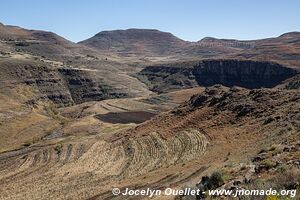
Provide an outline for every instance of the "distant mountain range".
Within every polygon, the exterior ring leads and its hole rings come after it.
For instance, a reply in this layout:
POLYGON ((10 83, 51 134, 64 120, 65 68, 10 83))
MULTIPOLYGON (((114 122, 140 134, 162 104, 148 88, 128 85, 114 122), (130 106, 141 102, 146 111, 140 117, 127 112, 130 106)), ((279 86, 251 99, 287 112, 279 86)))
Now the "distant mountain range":
MULTIPOLYGON (((283 34, 279 37, 255 40, 246 40, 220 39, 209 37, 204 38, 196 42, 185 41, 169 33, 153 29, 134 29, 107 31, 103 31, 90 38, 80 42, 76 43, 69 41, 54 33, 50 32, 24 29, 19 27, 0 24, 0 38, 3 40, 20 40, 19 43, 12 44, 17 46, 21 49, 27 49, 37 54, 46 55, 56 54, 55 56, 69 55, 83 52, 86 54, 97 54, 114 55, 122 57, 172 57, 176 59, 191 58, 199 59, 200 58, 234 58, 278 61, 286 64, 295 65, 299 65, 300 55, 300 32, 292 32, 283 34)), ((6 44, 0 44, 0 51, 3 46, 11 45, 6 42, 6 44)))
POLYGON ((197 56, 206 57, 232 55, 247 58, 257 57, 263 59, 263 56, 277 59, 297 61, 300 56, 299 52, 300 42, 300 32, 294 32, 286 33, 278 37, 256 40, 245 41, 229 39, 220 39, 208 37, 202 39, 196 42, 189 42, 180 39, 170 33, 162 32, 158 30, 140 29, 130 29, 126 30, 106 31, 101 32, 90 38, 79 43, 103 52, 109 52, 128 56, 133 55, 156 56, 170 56, 174 55, 189 56, 197 56), (282 52, 277 53, 278 50, 282 50, 282 52))

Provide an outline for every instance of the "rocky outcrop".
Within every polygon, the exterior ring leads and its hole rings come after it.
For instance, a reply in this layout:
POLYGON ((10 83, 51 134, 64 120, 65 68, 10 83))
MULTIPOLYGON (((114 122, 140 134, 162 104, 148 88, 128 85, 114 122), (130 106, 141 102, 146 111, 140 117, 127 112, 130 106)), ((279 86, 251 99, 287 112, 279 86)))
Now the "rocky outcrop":
POLYGON ((148 84, 151 90, 158 92, 165 92, 171 89, 179 89, 197 86, 211 86, 215 84, 221 84, 225 86, 238 86, 252 89, 261 87, 270 88, 280 84, 285 80, 299 73, 294 69, 286 67, 276 63, 270 62, 243 60, 204 60, 197 63, 191 63, 187 65, 186 63, 180 64, 160 66, 151 66, 147 67, 137 74, 140 80, 148 84))
POLYGON ((104 83, 104 81, 92 71, 81 70, 68 68, 62 68, 57 70, 63 77, 69 90, 73 100, 76 103, 81 103, 89 101, 93 101, 100 100, 116 98, 124 97, 127 95, 124 93, 118 92, 112 87, 104 83))
POLYGON ((141 81, 147 84, 150 89, 151 90, 159 93, 164 92, 171 90, 178 89, 189 88, 197 86, 197 83, 194 75, 193 74, 192 68, 187 67, 161 66, 151 66, 146 68, 137 74, 137 78, 141 81))
POLYGON ((0 75, 2 82, 2 90, 5 90, 5 88, 15 88, 20 85, 21 86, 29 86, 30 90, 27 95, 29 99, 28 102, 31 103, 35 102, 40 99, 48 99, 56 103, 65 105, 74 103, 71 94, 60 73, 56 70, 41 64, 37 62, 33 62, 13 60, 5 60, 0 63, 0 75))
MULTIPOLYGON (((250 90, 236 87, 230 88, 219 85, 214 85, 216 86, 209 87, 202 93, 192 96, 190 100, 183 106, 191 110, 199 109, 206 106, 215 108, 218 111, 228 111, 235 114, 236 118, 240 118, 248 116, 262 119, 263 125, 268 125, 276 123, 287 124, 290 122, 294 122, 289 124, 299 128, 299 106, 300 96, 298 92, 294 90, 270 89, 266 88, 250 90), (289 111, 289 115, 280 115, 280 113, 284 113, 289 111), (293 110, 290 111, 291 106, 293 106, 293 110)), ((288 124, 283 126, 288 128, 288 124)))
POLYGON ((291 78, 290 78, 283 82, 283 84, 279 85, 278 84, 278 88, 291 89, 289 90, 294 89, 300 89, 300 74, 295 76, 291 78))
POLYGON ((19 85, 25 85, 30 87, 32 95, 27 103, 33 103, 41 99, 49 100, 61 105, 68 105, 90 101, 117 98, 125 96, 127 95, 104 83, 104 81, 99 78, 99 75, 92 71, 67 68, 55 68, 49 67, 42 63, 29 61, 23 61, 19 62, 16 60, 13 61, 7 60, 0 63, 0 75, 2 82, 2 89, 9 88, 19 85))

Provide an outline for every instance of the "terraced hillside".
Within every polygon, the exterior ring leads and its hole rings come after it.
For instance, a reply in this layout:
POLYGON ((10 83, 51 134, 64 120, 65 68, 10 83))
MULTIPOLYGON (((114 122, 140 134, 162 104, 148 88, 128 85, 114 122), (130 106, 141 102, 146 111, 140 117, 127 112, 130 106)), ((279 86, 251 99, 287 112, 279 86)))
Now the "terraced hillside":
MULTIPOLYGON (((295 171, 294 176, 299 172, 299 104, 299 33, 288 33, 276 38, 251 41, 242 41, 205 38, 198 42, 187 42, 177 38, 171 34, 153 30, 134 30, 102 32, 92 38, 78 44, 69 41, 51 32, 28 30, 17 27, 0 24, 0 190, 0 199, 146 199, 141 197, 114 196, 111 192, 112 188, 146 188, 163 189, 167 187, 175 188, 198 187, 201 183, 202 178, 220 170, 230 173, 222 186, 230 187, 238 181, 245 187, 260 181, 264 182, 277 177, 282 170, 295 171), (256 171, 249 177, 246 171, 249 167, 253 172, 253 165, 256 171)), ((178 196, 162 196, 155 199, 182 199, 190 197, 178 196)))
POLYGON ((173 137, 166 139, 154 132, 144 137, 119 141, 107 141, 94 138, 87 138, 78 142, 74 142, 43 146, 33 146, 29 148, 13 152, 1 154, 1 198, 16 199, 31 199, 64 198, 78 199, 91 197, 100 195, 97 192, 110 189, 108 185, 115 181, 143 175, 158 168, 165 167, 185 162, 194 158, 201 156, 205 150, 208 142, 205 136, 201 133, 195 130, 186 130, 173 137), (28 186, 33 189, 31 191, 27 190, 28 186), (81 184, 89 185, 89 189, 81 184), (74 182, 71 188, 69 182, 74 182), (102 155, 98 155, 100 151, 102 155), (10 170, 13 168, 17 170, 10 170))
POLYGON ((219 168, 223 168, 230 163, 248 162, 251 157, 255 155, 256 150, 272 144, 280 143, 288 145, 292 141, 299 141, 299 96, 297 90, 262 89, 256 90, 250 90, 234 88, 230 89, 219 86, 215 86, 198 95, 193 96, 190 101, 170 112, 161 114, 138 126, 119 132, 93 135, 77 138, 64 139, 60 137, 44 141, 23 149, 1 154, 1 199, 59 199, 63 198, 80 199, 124 199, 123 195, 115 198, 111 193, 111 187, 129 188, 142 188, 146 187, 157 188, 171 187, 175 188, 187 186, 200 180, 201 176, 219 168))

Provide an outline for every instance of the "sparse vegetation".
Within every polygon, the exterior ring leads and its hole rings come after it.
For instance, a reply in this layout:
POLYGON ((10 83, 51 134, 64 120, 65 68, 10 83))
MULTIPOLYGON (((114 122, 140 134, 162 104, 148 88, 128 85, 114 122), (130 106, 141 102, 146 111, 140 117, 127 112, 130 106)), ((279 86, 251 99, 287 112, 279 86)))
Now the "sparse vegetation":
POLYGON ((57 154, 61 154, 63 146, 61 145, 63 144, 59 144, 55 146, 54 149, 57 154))
POLYGON ((180 40, 174 36, 155 30, 128 30, 123 32, 135 35, 120 36, 120 31, 106 32, 108 38, 113 35, 118 41, 101 39, 98 33, 93 39, 77 44, 66 40, 50 32, 38 31, 30 31, 0 24, 0 83, 0 199, 112 199, 111 188, 154 188, 179 187, 194 188, 195 183, 201 176, 205 175, 198 186, 202 191, 219 188, 244 188, 263 189, 274 188, 299 189, 299 112, 300 106, 299 75, 284 81, 296 73, 294 69, 299 66, 298 54, 299 50, 295 42, 299 40, 299 33, 266 40, 251 41, 256 48, 249 48, 242 40, 238 46, 229 46, 229 41, 214 39, 207 39, 194 43, 180 40), (195 90, 200 85, 209 86, 216 83, 221 83, 228 86, 239 85, 244 87, 231 88, 220 85, 195 90), (211 40, 216 41, 221 44, 217 48, 209 46, 211 40), (158 114, 150 118, 144 118, 147 112, 158 114), (88 41, 92 41, 93 48, 85 47, 88 41), (99 116, 106 116, 111 120, 105 120, 99 116), (14 33, 10 38, 6 33, 14 33), (265 89, 274 86, 279 88, 265 89), (256 155, 258 149, 263 149, 256 155))
POLYGON ((45 104, 45 109, 47 113, 50 117, 55 118, 59 113, 55 104, 51 102, 49 102, 46 106, 45 104))
POLYGON ((275 119, 274 118, 270 116, 270 117, 267 118, 264 122, 264 124, 268 124, 274 121, 275 119))
POLYGON ((261 162, 261 167, 266 169, 267 170, 271 169, 277 166, 277 163, 270 159, 266 159, 261 162))
POLYGON ((215 171, 209 176, 202 177, 201 183, 197 186, 203 191, 209 190, 211 189, 215 189, 223 185, 228 179, 228 174, 223 171, 215 171))
POLYGON ((48 116, 58 121, 59 121, 59 123, 63 125, 64 124, 69 121, 68 120, 68 119, 60 115, 57 107, 53 102, 48 102, 50 103, 46 103, 44 107, 46 112, 48 116))

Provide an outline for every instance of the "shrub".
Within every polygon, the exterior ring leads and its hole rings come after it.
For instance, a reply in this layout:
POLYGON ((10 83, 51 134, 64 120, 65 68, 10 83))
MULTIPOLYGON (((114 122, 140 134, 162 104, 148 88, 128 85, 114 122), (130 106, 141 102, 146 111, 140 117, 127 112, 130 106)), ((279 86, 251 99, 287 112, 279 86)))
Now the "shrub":
POLYGON ((55 145, 54 149, 57 154, 60 154, 62 151, 62 144, 60 144, 56 146, 55 145))
POLYGON ((264 122, 263 124, 265 125, 270 123, 274 121, 275 119, 272 117, 268 117, 264 122))
POLYGON ((202 177, 201 183, 196 186, 200 189, 200 195, 196 197, 198 198, 196 199, 201 199, 206 198, 205 194, 201 193, 208 190, 209 190, 218 188, 224 184, 228 179, 228 177, 226 173, 222 171, 214 171, 210 176, 206 176, 202 177))
POLYGON ((220 171, 215 171, 217 172, 213 172, 211 176, 210 175, 209 184, 210 188, 217 188, 224 184, 225 182, 225 177, 224 173, 220 171))
POLYGON ((263 160, 261 163, 262 166, 268 170, 273 168, 276 167, 277 163, 269 159, 265 159, 267 160, 263 160))

